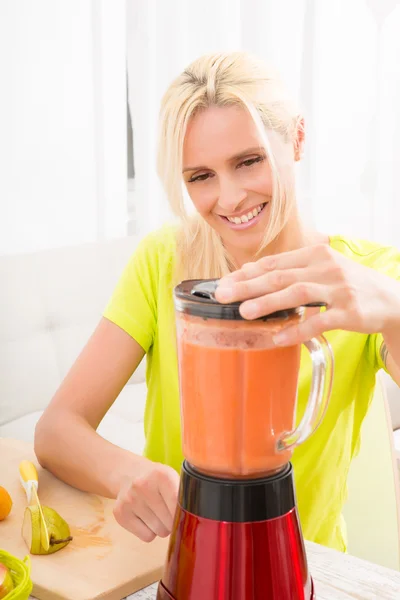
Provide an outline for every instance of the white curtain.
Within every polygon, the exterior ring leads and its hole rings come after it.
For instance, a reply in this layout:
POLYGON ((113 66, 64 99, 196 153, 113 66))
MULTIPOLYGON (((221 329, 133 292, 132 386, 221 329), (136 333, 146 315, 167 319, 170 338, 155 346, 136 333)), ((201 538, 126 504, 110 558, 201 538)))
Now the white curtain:
POLYGON ((126 93, 126 9, 125 0, 12 0, 0 0, 0 71, 1 75, 0 114, 0 254, 22 253, 122 236, 126 233, 127 210, 126 93))
POLYGON ((367 238, 400 246, 400 149, 400 6, 397 0, 204 0, 127 0, 128 93, 134 133, 135 183, 135 207, 138 230, 143 233, 160 225, 170 215, 155 172, 155 144, 159 101, 169 82, 194 58, 209 51, 243 49, 256 53, 279 69, 306 119, 307 133, 306 155, 298 171, 299 203, 306 219, 312 219, 320 230, 367 238))

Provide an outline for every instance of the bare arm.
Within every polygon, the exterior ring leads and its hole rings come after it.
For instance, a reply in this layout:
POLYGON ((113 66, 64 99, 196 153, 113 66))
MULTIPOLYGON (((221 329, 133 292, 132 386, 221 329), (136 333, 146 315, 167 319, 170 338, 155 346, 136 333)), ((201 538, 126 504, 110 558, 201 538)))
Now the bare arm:
POLYGON ((400 326, 399 329, 393 328, 390 332, 384 333, 384 339, 380 351, 382 360, 392 378, 399 387, 400 385, 400 326))
POLYGON ((118 395, 144 356, 144 352, 140 345, 118 326, 103 318, 59 388, 37 425, 35 435, 35 452, 41 465, 66 482, 82 490, 100 494, 107 497, 116 498, 125 478, 141 468, 147 459, 133 454, 110 443, 96 433, 96 429, 118 395))

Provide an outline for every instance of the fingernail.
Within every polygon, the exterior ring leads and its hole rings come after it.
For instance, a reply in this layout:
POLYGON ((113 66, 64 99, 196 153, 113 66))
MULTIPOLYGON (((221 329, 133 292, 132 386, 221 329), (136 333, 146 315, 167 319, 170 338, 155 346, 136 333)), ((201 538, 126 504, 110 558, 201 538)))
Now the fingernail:
POLYGON ((216 293, 221 300, 225 300, 228 301, 232 299, 233 297, 233 288, 229 287, 218 287, 216 293))
POLYGON ((284 345, 288 342, 289 338, 287 334, 282 332, 278 333, 272 337, 273 343, 278 346, 284 345))
POLYGON ((252 302, 247 302, 242 306, 241 311, 240 311, 243 317, 251 319, 257 316, 257 314, 258 308, 256 303, 252 302))
POLYGON ((219 280, 217 285, 217 289, 224 288, 229 288, 233 286, 233 283, 231 279, 227 278, 223 278, 219 280))

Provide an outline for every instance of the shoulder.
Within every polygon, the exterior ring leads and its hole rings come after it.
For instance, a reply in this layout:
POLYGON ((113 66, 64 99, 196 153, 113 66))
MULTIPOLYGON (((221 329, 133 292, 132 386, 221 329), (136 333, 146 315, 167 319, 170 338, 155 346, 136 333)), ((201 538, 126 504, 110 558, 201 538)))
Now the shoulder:
POLYGON ((122 323, 126 315, 130 316, 131 325, 140 314, 140 321, 150 323, 149 315, 155 316, 157 309, 157 300, 160 289, 164 289, 171 278, 174 263, 177 227, 173 225, 165 225, 159 229, 135 239, 131 254, 118 279, 110 301, 104 314, 115 323, 117 316, 122 323))
POLYGON ((400 250, 393 246, 380 244, 372 241, 344 236, 337 235, 330 237, 330 246, 342 254, 351 259, 364 265, 396 276, 400 276, 400 250))
POLYGON ((174 262, 176 253, 176 245, 178 226, 173 224, 166 224, 160 228, 144 235, 138 240, 134 251, 130 260, 130 265, 135 265, 139 268, 155 271, 164 270, 164 267, 169 266, 174 262))
POLYGON ((144 235, 140 236, 133 236, 132 249, 118 281, 115 293, 125 296, 133 296, 137 294, 140 289, 148 295, 155 294, 158 286, 158 282, 172 272, 175 260, 176 248, 176 239, 177 227, 174 225, 165 225, 160 228, 144 235))

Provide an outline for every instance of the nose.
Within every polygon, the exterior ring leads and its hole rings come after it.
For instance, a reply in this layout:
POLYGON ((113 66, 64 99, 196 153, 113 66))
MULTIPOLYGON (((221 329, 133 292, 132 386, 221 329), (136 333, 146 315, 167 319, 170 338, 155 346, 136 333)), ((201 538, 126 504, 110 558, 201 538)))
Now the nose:
POLYGON ((238 182, 229 177, 219 178, 219 195, 217 203, 218 206, 221 210, 221 212, 229 214, 235 212, 240 205, 247 197, 247 192, 237 184, 238 182))

